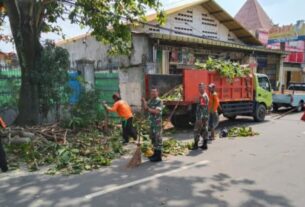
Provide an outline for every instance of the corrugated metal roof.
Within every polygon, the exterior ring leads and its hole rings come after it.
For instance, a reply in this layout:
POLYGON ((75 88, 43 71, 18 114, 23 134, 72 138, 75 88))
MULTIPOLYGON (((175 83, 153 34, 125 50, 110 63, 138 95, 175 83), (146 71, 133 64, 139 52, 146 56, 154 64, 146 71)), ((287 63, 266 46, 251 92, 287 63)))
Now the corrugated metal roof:
MULTIPOLYGON (((218 21, 224 25, 233 33, 243 42, 246 44, 253 45, 262 45, 262 43, 237 21, 221 7, 213 0, 196 0, 171 9, 169 9, 165 11, 167 15, 169 15, 185 9, 193 7, 199 5, 203 6, 209 13, 215 17, 218 21)), ((148 22, 152 21, 156 19, 156 14, 153 14, 146 17, 148 22)))
MULTIPOLYGON (((167 9, 165 12, 169 15, 188 8, 199 5, 203 6, 207 11, 223 24, 243 42, 246 44, 251 45, 262 45, 260 41, 256 38, 230 15, 224 10, 213 0, 194 0, 192 1, 170 9, 167 9)), ((88 34, 84 34, 76 37, 60 41, 55 44, 60 45, 62 45, 72 41, 75 41, 79 39, 83 38, 88 34)), ((150 22, 156 20, 156 14, 151 14, 146 17, 147 21, 150 22)))
POLYGON ((66 44, 72 42, 82 39, 86 38, 91 36, 91 34, 85 33, 87 34, 82 34, 74 37, 65 39, 58 41, 55 43, 57 46, 61 46, 66 44))
POLYGON ((165 42, 171 42, 176 44, 174 45, 184 44, 188 45, 192 44, 196 44, 204 46, 209 46, 215 48, 215 47, 222 48, 233 49, 243 51, 257 52, 268 53, 283 55, 288 54, 285 52, 280 50, 276 50, 268 49, 264 47, 256 47, 233 43, 215 40, 199 38, 193 37, 173 35, 155 33, 148 36, 153 39, 158 39, 165 42))

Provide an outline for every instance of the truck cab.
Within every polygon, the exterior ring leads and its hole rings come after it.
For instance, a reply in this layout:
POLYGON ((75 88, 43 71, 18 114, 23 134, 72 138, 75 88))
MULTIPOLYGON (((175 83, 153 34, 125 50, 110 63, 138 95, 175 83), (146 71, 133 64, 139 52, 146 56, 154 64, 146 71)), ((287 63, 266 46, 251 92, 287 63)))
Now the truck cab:
POLYGON ((248 116, 252 116, 256 122, 260 122, 264 121, 268 110, 272 109, 272 89, 270 81, 267 75, 263 74, 255 73, 253 75, 253 99, 245 101, 236 101, 232 100, 227 103, 221 103, 222 113, 226 118, 231 119, 235 119, 239 115, 248 116))
POLYGON ((264 120, 264 114, 266 114, 267 110, 270 110, 272 106, 272 88, 269 79, 267 75, 263 74, 256 73, 255 76, 255 89, 254 87, 255 93, 255 101, 256 107, 254 111, 254 118, 256 121, 260 121, 264 120))

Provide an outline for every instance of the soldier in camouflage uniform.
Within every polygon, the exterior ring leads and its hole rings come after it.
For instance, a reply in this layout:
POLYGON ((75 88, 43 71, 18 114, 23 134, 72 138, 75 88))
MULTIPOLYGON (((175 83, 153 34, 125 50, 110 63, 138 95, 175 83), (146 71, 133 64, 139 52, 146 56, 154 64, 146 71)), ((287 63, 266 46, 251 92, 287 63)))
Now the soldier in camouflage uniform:
POLYGON ((149 157, 150 161, 155 162, 163 161, 162 160, 162 111, 163 105, 162 101, 158 96, 158 89, 152 87, 151 92, 151 98, 148 103, 146 102, 144 98, 142 99, 144 110, 148 112, 149 119, 150 123, 150 137, 152 141, 152 143, 154 147, 154 155, 151 157, 149 157))
POLYGON ((200 135, 203 139, 203 144, 201 148, 206 151, 208 147, 207 145, 208 139, 208 117, 209 119, 208 107, 209 99, 207 94, 205 90, 205 86, 204 83, 200 83, 199 86, 199 92, 200 94, 196 108, 196 119, 194 131, 194 143, 193 150, 199 149, 198 148, 198 144, 200 137, 200 135))

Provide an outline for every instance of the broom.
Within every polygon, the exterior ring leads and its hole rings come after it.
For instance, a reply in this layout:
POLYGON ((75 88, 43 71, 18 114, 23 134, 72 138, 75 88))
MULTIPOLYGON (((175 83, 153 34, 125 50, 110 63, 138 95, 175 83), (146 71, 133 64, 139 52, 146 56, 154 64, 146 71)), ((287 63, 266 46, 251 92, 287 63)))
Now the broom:
POLYGON ((164 130, 168 130, 174 128, 174 126, 171 121, 172 118, 176 110, 177 109, 180 102, 178 101, 175 106, 169 117, 168 116, 167 120, 165 120, 163 127, 164 130))
POLYGON ((132 158, 131 159, 128 163, 126 167, 129 168, 133 168, 138 167, 141 163, 142 162, 141 155, 142 152, 141 151, 140 134, 140 132, 138 129, 138 132, 137 147, 134 153, 132 158))

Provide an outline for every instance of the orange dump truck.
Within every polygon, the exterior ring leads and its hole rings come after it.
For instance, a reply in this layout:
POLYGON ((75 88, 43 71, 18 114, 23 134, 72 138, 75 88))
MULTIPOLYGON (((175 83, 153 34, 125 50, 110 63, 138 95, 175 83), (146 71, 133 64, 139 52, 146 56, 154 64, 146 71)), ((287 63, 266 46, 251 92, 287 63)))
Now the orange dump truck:
POLYGON ((222 77, 216 72, 204 70, 184 69, 182 75, 165 75, 149 74, 145 76, 146 88, 147 96, 151 87, 154 86, 158 87, 161 95, 175 87, 182 84, 182 99, 175 101, 168 101, 164 100, 164 104, 171 110, 177 105, 179 105, 172 118, 172 123, 177 127, 183 127, 187 126, 195 121, 196 98, 197 100, 199 95, 198 88, 198 84, 202 82, 208 85, 213 82, 216 86, 216 90, 218 94, 220 101, 219 113, 230 119, 235 119, 237 115, 252 116, 257 121, 264 121, 267 111, 272 105, 272 100, 271 85, 267 76, 263 74, 252 74, 247 77, 236 78, 232 80, 222 77))

